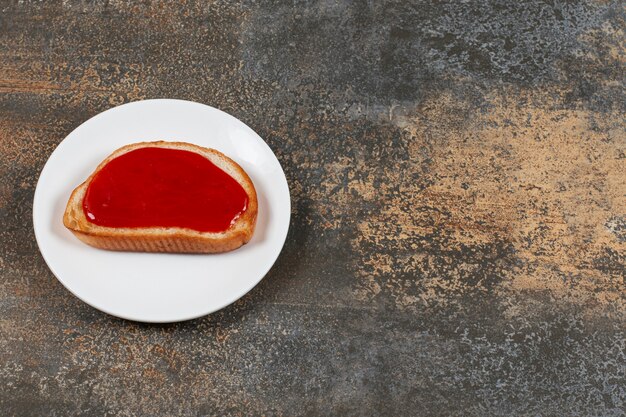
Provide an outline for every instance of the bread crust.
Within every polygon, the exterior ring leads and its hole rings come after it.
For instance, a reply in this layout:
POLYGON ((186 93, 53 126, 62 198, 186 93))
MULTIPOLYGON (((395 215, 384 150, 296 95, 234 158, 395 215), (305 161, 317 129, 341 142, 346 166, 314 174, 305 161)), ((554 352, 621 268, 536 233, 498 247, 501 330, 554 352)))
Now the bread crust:
POLYGON ((258 210, 257 194, 253 184, 246 172, 233 160, 216 150, 182 142, 154 141, 156 142, 141 142, 127 145, 118 149, 101 162, 95 170, 84 182, 74 189, 68 201, 63 218, 64 225, 81 241, 96 248, 119 251, 158 252, 171 253, 219 253, 234 250, 245 244, 251 239, 255 229, 258 210), (159 147, 192 151, 204 156, 235 179, 246 191, 249 201, 245 212, 226 231, 217 233, 196 231, 191 229, 174 227, 124 228, 116 228, 100 226, 90 222, 84 215, 82 204, 87 187, 96 174, 111 160, 126 153, 144 147, 159 147))

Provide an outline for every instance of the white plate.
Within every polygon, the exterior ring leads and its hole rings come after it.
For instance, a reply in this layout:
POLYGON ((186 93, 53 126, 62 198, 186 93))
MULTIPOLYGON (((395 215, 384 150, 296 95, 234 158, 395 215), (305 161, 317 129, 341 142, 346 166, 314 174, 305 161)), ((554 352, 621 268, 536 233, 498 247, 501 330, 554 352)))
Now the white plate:
POLYGON ((290 219, 290 197, 286 178, 278 160, 265 142, 245 124, 224 112, 202 104, 180 100, 158 99, 130 103, 106 111, 85 122, 66 137, 51 155, 41 173, 34 196, 33 217, 35 235, 41 252, 50 269, 62 284, 76 296, 93 307, 112 315, 126 319, 145 322, 176 322, 204 316, 231 304, 252 289, 267 273, 277 258, 285 242, 290 219), (257 190, 259 211, 255 234, 250 242, 237 250, 223 254, 199 255, 114 252, 96 249, 82 243, 62 225, 62 218, 65 206, 72 190, 89 176, 98 164, 114 150, 129 143, 153 140, 184 141, 219 150, 238 162, 250 176, 257 190))

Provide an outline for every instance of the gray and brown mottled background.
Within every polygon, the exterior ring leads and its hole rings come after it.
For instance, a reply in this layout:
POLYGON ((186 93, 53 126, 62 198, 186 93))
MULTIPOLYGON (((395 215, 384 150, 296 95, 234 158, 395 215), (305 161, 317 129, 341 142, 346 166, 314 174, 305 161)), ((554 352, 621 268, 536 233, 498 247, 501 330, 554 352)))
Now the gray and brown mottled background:
POLYGON ((624 416, 626 404, 626 176, 625 7, 620 1, 560 0, 243 2, 108 1, 0 2, 0 414, 4 416, 265 415, 624 416), (210 317, 173 325, 144 325, 111 318, 78 301, 56 281, 39 254, 31 224, 32 199, 39 172, 52 150, 76 126, 99 112, 125 102, 161 96, 204 102, 237 116, 263 136, 283 164, 292 192, 293 214, 290 232, 280 259, 262 283, 242 300, 210 317))

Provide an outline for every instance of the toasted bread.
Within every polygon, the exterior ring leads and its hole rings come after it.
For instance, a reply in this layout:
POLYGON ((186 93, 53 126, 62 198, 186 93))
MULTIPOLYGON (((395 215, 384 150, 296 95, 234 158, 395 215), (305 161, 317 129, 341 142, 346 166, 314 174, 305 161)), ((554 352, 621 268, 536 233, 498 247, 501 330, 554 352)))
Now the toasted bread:
POLYGON ((187 143, 158 141, 159 142, 144 142, 127 145, 117 150, 104 160, 88 178, 71 193, 63 218, 63 224, 83 242, 97 248, 119 251, 190 253, 217 253, 230 251, 240 247, 251 239, 255 229, 258 207, 257 196, 253 183, 247 174, 239 165, 219 151, 187 143), (123 154, 144 147, 159 147, 186 150, 202 155, 228 174, 240 184, 248 195, 248 204, 245 210, 226 231, 217 233, 209 232, 202 232, 186 228, 172 227, 104 227, 91 222, 86 218, 83 208, 83 199, 91 180, 107 163, 123 154))

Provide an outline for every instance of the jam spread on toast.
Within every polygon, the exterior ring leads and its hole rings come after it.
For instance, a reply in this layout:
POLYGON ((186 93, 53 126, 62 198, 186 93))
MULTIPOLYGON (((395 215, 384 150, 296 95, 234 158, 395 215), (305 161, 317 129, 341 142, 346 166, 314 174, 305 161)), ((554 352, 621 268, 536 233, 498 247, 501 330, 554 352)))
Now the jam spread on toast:
POLYGON ((93 177, 86 191, 83 201, 83 210, 87 219, 94 224, 107 227, 175 227, 186 228, 204 232, 224 232, 246 211, 248 203, 248 195, 241 185, 231 176, 200 154, 185 150, 156 147, 145 147, 130 151, 111 160, 93 177))

